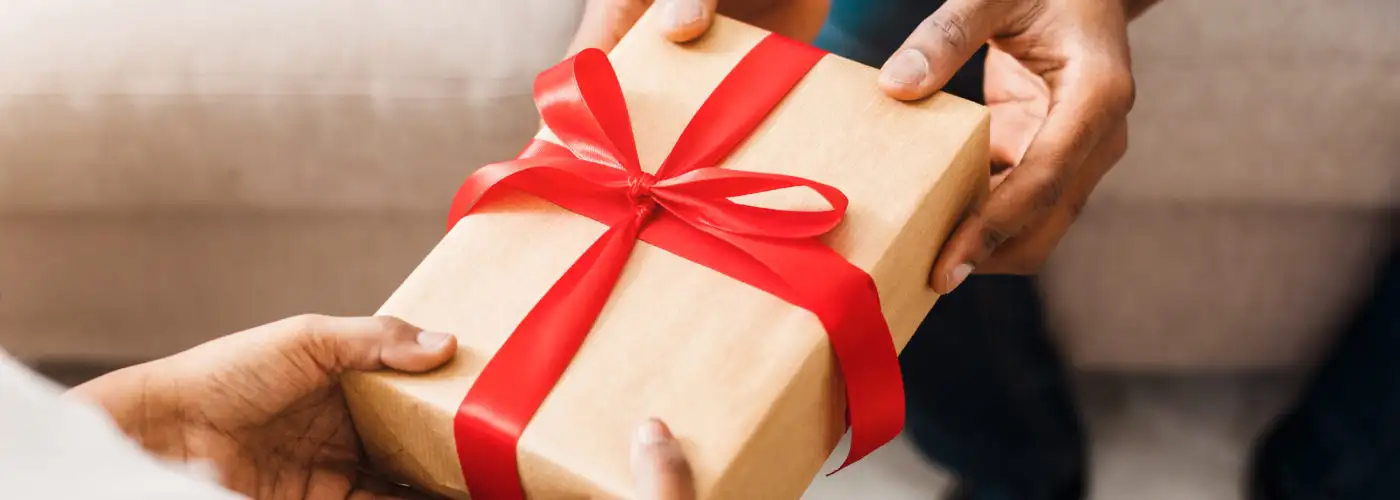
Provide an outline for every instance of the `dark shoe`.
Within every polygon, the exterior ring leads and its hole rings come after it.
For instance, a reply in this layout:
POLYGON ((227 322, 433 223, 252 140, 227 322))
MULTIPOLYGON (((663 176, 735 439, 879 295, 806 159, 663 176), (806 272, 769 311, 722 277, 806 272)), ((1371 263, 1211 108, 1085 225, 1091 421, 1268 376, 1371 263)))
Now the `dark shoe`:
POLYGON ((1257 444, 1250 461, 1247 473, 1246 496, 1247 500, 1287 500, 1283 493, 1282 485, 1278 484, 1278 478, 1282 478, 1281 450, 1281 443, 1288 439, 1292 426, 1288 424, 1294 419, 1291 415, 1281 419, 1274 429, 1268 433, 1257 444))

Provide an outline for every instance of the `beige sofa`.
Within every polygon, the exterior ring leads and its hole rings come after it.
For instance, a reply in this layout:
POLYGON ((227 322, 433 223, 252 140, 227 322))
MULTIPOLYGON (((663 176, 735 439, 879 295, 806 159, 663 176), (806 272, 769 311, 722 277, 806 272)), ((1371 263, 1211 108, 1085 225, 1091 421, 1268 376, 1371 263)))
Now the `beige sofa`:
MULTIPOLYGON (((230 331, 304 311, 359 315, 373 311, 440 236, 450 195, 471 167, 516 153, 536 124, 527 92, 534 73, 562 55, 581 3, 558 0, 429 0, 407 4, 388 0, 181 0, 0 0, 0 256, 0 345, 27 359, 132 360, 159 356, 230 331)), ((1147 371, 1273 369, 1294 366, 1311 358, 1364 284, 1386 236, 1386 221, 1400 203, 1400 29, 1400 4, 1390 0, 1280 1, 1265 7, 1251 0, 1170 0, 1133 27, 1139 98, 1132 120, 1132 147, 1045 271, 1046 293, 1055 328, 1078 365, 1088 369, 1147 371)))

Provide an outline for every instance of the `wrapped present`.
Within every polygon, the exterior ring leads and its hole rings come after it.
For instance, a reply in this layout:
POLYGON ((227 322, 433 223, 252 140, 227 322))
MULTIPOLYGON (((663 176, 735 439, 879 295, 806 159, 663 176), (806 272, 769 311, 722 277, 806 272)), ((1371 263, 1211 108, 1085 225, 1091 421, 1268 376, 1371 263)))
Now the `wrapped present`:
POLYGON ((780 499, 800 497, 849 426, 853 438, 848 464, 893 438, 901 430, 904 407, 896 356, 936 300, 927 280, 937 249, 987 183, 988 116, 984 107, 944 94, 914 103, 895 102, 876 89, 876 70, 722 17, 698 42, 676 46, 646 29, 633 30, 609 55, 586 50, 540 75, 534 91, 546 127, 518 159, 483 167, 467 179, 454 203, 449 233, 379 310, 432 330, 457 333, 461 350, 453 364, 427 375, 359 374, 346 378, 346 396, 366 450, 378 467, 415 486, 456 498, 628 498, 634 489, 628 461, 631 431, 650 416, 667 421, 690 459, 700 498, 780 499))

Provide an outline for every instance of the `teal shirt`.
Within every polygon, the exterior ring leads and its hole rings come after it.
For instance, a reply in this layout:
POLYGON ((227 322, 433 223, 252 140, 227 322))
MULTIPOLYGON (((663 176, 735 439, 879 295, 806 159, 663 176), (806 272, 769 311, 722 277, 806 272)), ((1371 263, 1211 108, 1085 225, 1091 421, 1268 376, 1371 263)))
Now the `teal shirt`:
MULTIPOLYGON (((835 54, 879 68, 918 26, 942 4, 944 0, 832 0, 830 15, 816 42, 817 46, 835 54)), ((943 90, 977 102, 982 102, 982 74, 984 51, 979 51, 948 84, 943 90)))
POLYGON ((943 0, 833 0, 828 20, 816 43, 829 51, 877 67, 892 53, 915 28, 941 4, 943 0))

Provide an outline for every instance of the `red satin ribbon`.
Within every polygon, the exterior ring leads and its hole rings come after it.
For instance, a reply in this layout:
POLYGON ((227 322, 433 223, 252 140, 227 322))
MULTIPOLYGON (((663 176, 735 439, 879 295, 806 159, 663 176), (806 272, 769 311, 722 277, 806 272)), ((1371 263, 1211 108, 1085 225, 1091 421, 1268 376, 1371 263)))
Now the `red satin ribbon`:
POLYGON ((524 191, 610 226, 608 230, 576 261, 533 308, 490 361, 461 404, 455 420, 455 436, 462 472, 474 500, 524 500, 518 471, 517 444, 526 426, 577 352, 605 304, 638 239, 725 274, 814 313, 824 325, 845 382, 852 445, 844 468, 897 436, 903 426, 904 400, 896 354, 872 278, 816 239, 840 223, 849 201, 837 188, 793 176, 722 169, 716 166, 745 138, 825 54, 815 48, 776 36, 768 36, 743 58, 696 113, 654 176, 641 170, 623 93, 608 59, 600 50, 586 50, 539 75, 533 94, 544 121, 565 146, 535 140, 516 160, 485 166, 467 179, 454 200, 449 224, 464 218, 491 190, 506 187, 524 191), (832 209, 819 211, 788 211, 741 205, 728 198, 794 187, 807 187, 824 197, 832 209))

